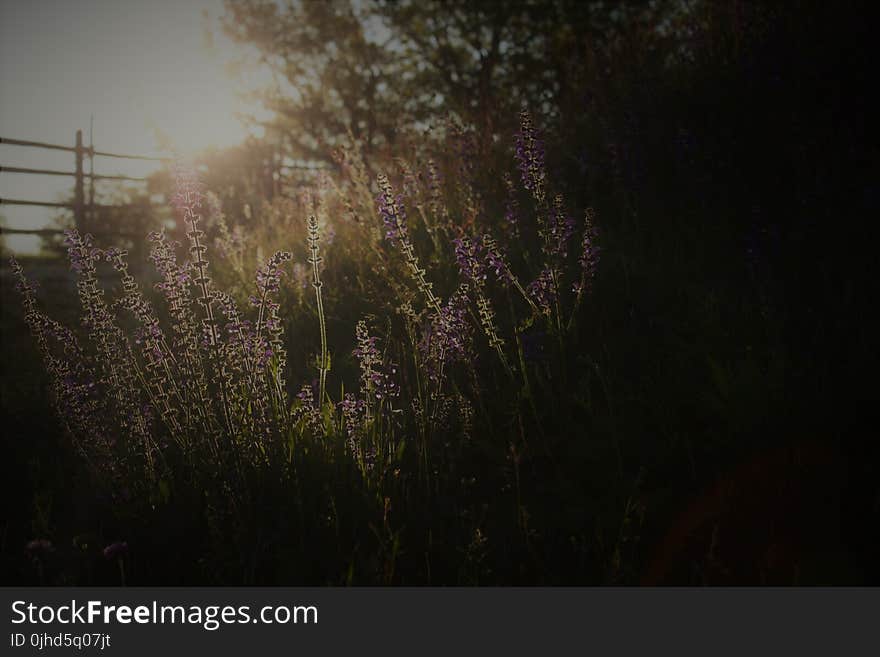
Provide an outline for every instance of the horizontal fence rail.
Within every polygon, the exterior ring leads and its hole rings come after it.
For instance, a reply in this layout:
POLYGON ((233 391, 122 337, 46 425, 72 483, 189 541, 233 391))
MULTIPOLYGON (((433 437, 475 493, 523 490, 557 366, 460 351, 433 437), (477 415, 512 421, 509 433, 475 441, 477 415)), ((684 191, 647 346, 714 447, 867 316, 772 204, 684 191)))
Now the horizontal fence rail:
MULTIPOLYGON (((4 166, 0 166, 0 173, 4 172, 26 174, 37 174, 76 177, 78 174, 74 171, 64 171, 4 166)), ((115 180, 134 181, 138 182, 147 181, 148 179, 144 177, 136 177, 121 175, 107 175, 88 173, 82 173, 83 177, 96 180, 115 180)))
POLYGON ((0 198, 0 205, 36 206, 51 207, 74 209, 74 203, 50 202, 26 200, 2 198, 0 198))
POLYGON ((34 147, 49 149, 60 150, 72 152, 76 152, 77 148, 76 146, 73 147, 42 142, 12 139, 8 138, 0 137, 0 144, 5 144, 21 146, 34 147))
MULTIPOLYGON (((54 228, 32 229, 23 229, 0 227, 0 235, 34 235, 46 237, 60 236, 66 233, 66 229, 54 228)), ((90 233, 96 236, 109 236, 133 238, 133 239, 142 238, 143 236, 128 232, 115 230, 111 231, 92 230, 90 233)))
MULTIPOLYGON (((118 153, 96 150, 92 144, 87 145, 83 143, 82 129, 76 131, 74 146, 37 141, 0 137, 0 145, 6 145, 64 151, 74 153, 75 167, 74 171, 11 166, 0 166, 0 173, 70 177, 74 178, 73 200, 69 202, 57 202, 12 198, 0 198, 0 206, 33 206, 73 210, 75 227, 81 231, 87 230, 86 220, 97 209, 147 209, 154 206, 147 204, 119 204, 107 205, 94 202, 95 193, 94 182, 100 180, 124 181, 145 183, 149 178, 136 176, 99 174, 94 173, 94 158, 100 157, 157 162, 173 162, 175 158, 118 153), (84 170, 84 160, 89 157, 89 173, 84 170), (89 181, 88 196, 85 187, 85 180, 89 181)), ((273 157, 274 162, 270 165, 274 178, 273 191, 278 194, 278 181, 290 180, 295 172, 315 172, 332 169, 332 165, 326 163, 284 158, 279 161, 273 157)), ((0 227, 0 234, 27 234, 45 236, 62 234, 64 230, 51 228, 33 229, 0 227)), ((121 232, 112 232, 118 236, 127 236, 121 232)), ((101 233, 88 229, 93 234, 101 233)))
POLYGON ((134 155, 119 154, 101 151, 95 151, 90 149, 87 152, 95 156, 117 158, 135 160, 149 161, 172 162, 175 158, 165 157, 158 157, 134 155))
POLYGON ((71 152, 75 152, 80 151, 89 156, 96 156, 149 161, 173 161, 172 157, 162 157, 126 154, 121 154, 95 150, 92 146, 87 146, 79 144, 76 146, 69 146, 26 140, 22 140, 0 137, 0 144, 4 144, 47 149, 60 150, 71 152))
MULTIPOLYGON (((0 197, 0 205, 35 206, 53 207, 69 209, 74 209, 76 204, 68 202, 58 202, 38 201, 14 199, 4 198, 0 197)), ((155 206, 144 204, 135 203, 123 204, 103 204, 93 203, 86 207, 101 209, 118 209, 123 210, 146 209, 155 206)))
MULTIPOLYGON (((33 206, 68 209, 73 211, 75 224, 78 229, 84 230, 86 217, 98 209, 145 209, 149 207, 142 204, 125 204, 103 205, 94 202, 94 181, 101 180, 148 182, 147 177, 101 174, 94 173, 94 157, 104 157, 142 161, 169 162, 174 158, 116 153, 96 150, 92 144, 83 145, 82 130, 77 130, 75 137, 75 146, 70 146, 38 141, 0 137, 0 144, 72 152, 75 158, 75 171, 9 166, 0 166, 0 173, 33 175, 66 176, 74 178, 74 198, 72 202, 56 202, 11 198, 0 198, 0 205, 33 206), (90 172, 84 172, 84 157, 89 157, 90 172), (89 181, 88 199, 86 198, 85 181, 89 181)), ((45 228, 41 229, 0 228, 0 234, 29 234, 43 236, 57 235, 64 232, 60 229, 45 228)), ((121 231, 114 231, 112 235, 125 236, 121 231)))

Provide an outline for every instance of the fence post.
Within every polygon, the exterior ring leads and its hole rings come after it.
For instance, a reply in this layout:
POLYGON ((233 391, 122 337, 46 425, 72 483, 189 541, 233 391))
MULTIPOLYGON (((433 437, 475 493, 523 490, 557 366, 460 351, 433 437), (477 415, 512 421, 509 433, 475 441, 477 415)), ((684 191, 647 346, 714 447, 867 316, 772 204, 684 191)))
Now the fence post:
POLYGON ((85 210, 84 183, 83 160, 84 150, 82 136, 82 130, 77 130, 76 134, 75 155, 75 175, 74 208, 74 220, 76 229, 82 233, 85 228, 84 214, 85 210))
POLYGON ((93 131, 94 115, 90 115, 90 144, 88 148, 89 160, 89 186, 88 209, 88 215, 90 224, 94 227, 95 221, 95 212, 94 203, 95 199, 94 176, 94 154, 93 131))

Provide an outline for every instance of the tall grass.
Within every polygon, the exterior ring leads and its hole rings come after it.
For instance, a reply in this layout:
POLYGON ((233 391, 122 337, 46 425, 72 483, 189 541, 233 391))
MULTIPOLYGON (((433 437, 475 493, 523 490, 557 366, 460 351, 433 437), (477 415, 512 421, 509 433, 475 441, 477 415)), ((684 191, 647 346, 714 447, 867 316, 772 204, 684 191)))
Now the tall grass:
POLYGON ((177 164, 173 204, 187 241, 186 249, 162 231, 149 237, 158 282, 151 291, 138 285, 123 250, 96 248, 90 236, 68 231, 67 246, 81 301, 81 332, 62 327, 39 308, 36 293, 19 264, 12 261, 28 324, 50 378, 52 400, 66 432, 97 483, 134 514, 189 513, 198 519, 191 534, 226 581, 444 582, 485 581, 495 577, 487 556, 489 549, 514 579, 523 562, 540 563, 537 537, 521 476, 524 457, 542 464, 530 476, 553 477, 563 466, 543 439, 548 415, 565 389, 571 351, 598 266, 597 230, 592 209, 579 224, 561 194, 551 194, 541 139, 524 111, 514 147, 519 172, 498 189, 481 188, 472 162, 452 161, 443 175, 435 157, 399 161, 371 183, 353 151, 340 179, 323 181, 299 202, 282 205, 283 223, 296 228, 273 236, 281 248, 265 261, 245 289, 248 236, 230 229, 189 169, 177 164), (357 296, 338 289, 327 308, 327 261, 333 282, 362 290, 363 313, 356 314, 336 300, 357 296), (288 330, 304 316, 317 327, 317 344, 288 330), (303 371, 317 345, 317 380, 296 381, 290 373, 303 371), (109 265, 120 284, 102 290, 96 272, 109 265), (484 205, 491 196, 505 199, 506 217, 495 217, 484 205), (219 266, 209 261, 211 240, 225 258, 219 266), (225 292, 218 285, 214 271, 231 284, 225 292), (302 294, 303 284, 313 287, 312 300, 302 294), (331 350, 342 365, 331 369, 331 350))

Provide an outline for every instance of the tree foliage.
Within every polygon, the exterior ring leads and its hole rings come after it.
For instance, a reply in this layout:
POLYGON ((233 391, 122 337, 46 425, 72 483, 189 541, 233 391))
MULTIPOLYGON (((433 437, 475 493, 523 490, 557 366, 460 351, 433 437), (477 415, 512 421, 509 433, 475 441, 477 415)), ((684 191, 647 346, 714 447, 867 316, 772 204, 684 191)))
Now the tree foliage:
POLYGON ((362 142, 367 158, 384 149, 390 152, 406 129, 424 129, 451 115, 476 127, 484 144, 511 133, 518 110, 528 104, 550 124, 576 119, 583 111, 584 90, 610 73, 609 65, 665 65, 694 55, 686 37, 706 27, 714 14, 698 2, 699 11, 684 3, 666 1, 612 3, 575 0, 516 0, 512 2, 472 2, 468 0, 352 0, 275 2, 268 0, 227 0, 223 26, 232 39, 254 46, 261 61, 272 71, 274 83, 260 94, 261 101, 276 117, 270 122, 294 156, 327 160, 333 147, 349 135, 362 142))

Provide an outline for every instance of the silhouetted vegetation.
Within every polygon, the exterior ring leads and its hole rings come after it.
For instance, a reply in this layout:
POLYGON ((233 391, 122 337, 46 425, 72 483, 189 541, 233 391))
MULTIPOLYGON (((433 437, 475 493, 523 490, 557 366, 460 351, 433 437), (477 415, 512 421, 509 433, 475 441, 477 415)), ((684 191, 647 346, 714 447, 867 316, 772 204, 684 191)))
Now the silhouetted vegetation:
POLYGON ((86 235, 68 235, 71 274, 50 262, 22 260, 3 272, 3 391, 6 503, 2 532, 4 582, 98 584, 219 584, 848 584, 876 582, 880 501, 874 421, 877 322, 869 311, 876 285, 877 152, 867 25, 858 7, 807 2, 784 6, 720 1, 624 3, 550 1, 496 3, 380 1, 373 3, 229 3, 225 24, 235 38, 254 44, 281 81, 263 99, 274 112, 270 141, 204 157, 200 186, 191 169, 174 170, 177 228, 151 236, 142 256, 94 246, 86 235), (281 164, 318 159, 328 168, 284 179, 281 164))

